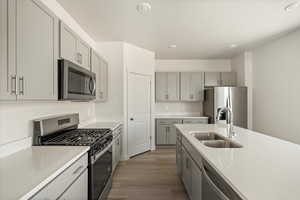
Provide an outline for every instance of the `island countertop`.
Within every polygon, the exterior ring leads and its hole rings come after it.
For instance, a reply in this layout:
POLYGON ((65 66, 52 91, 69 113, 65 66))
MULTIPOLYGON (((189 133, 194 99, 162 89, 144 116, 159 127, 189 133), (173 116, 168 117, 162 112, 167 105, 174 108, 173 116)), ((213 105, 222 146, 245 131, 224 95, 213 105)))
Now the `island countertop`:
POLYGON ((41 189, 54 179, 89 150, 89 147, 77 146, 34 146, 0 159, 0 200, 28 199, 38 192, 41 189))
POLYGON ((177 124, 176 127, 190 143, 201 155, 224 179, 243 199, 252 200, 280 200, 284 199, 293 200, 300 199, 300 176, 298 172, 300 168, 300 145, 272 137, 246 129, 234 127, 236 135, 232 140, 242 145, 242 148, 223 149, 207 147, 195 138, 191 133, 198 132, 204 132, 202 133, 213 132, 227 137, 227 132, 226 125, 204 124, 177 124))

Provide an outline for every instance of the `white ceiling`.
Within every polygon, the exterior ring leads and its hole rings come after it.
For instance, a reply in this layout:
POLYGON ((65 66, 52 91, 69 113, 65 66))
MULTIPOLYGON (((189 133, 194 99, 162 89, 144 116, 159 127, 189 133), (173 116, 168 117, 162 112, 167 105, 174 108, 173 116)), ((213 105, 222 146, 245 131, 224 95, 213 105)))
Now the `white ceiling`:
POLYGON ((143 0, 57 0, 78 22, 87 32, 89 35, 97 41, 106 41, 115 40, 128 42, 156 52, 156 57, 160 59, 197 59, 220 58, 228 58, 244 49, 249 48, 297 28, 300 24, 300 7, 291 12, 284 11, 284 7, 294 0, 144 0, 152 4, 152 12, 146 15, 142 15, 136 11, 136 5, 143 0), (172 44, 176 44, 178 48, 172 49, 167 47, 172 44), (239 46, 234 49, 228 48, 232 44, 236 44, 239 46))

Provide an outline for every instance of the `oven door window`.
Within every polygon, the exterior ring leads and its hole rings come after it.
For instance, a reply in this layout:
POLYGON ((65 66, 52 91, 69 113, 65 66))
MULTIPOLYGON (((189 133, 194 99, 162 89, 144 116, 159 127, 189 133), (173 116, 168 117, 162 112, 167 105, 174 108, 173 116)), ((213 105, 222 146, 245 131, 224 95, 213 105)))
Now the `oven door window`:
POLYGON ((112 148, 111 148, 103 154, 100 158, 91 165, 92 192, 92 199, 94 200, 98 200, 101 194, 104 189, 106 184, 110 177, 112 172, 112 148))
POLYGON ((69 73, 68 78, 69 76, 68 83, 68 93, 74 94, 89 95, 91 94, 91 77, 90 77, 83 73, 75 70, 73 69, 69 69, 69 73))

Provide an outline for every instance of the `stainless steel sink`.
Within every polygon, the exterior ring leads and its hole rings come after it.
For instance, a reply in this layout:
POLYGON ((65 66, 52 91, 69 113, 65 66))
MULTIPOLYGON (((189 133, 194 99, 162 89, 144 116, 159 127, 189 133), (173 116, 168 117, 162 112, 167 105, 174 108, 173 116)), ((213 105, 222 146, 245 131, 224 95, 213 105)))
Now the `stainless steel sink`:
POLYGON ((198 132, 200 133, 193 133, 194 137, 199 140, 201 141, 212 140, 224 140, 225 138, 215 133, 210 132, 208 133, 202 133, 198 132))
POLYGON ((235 142, 228 140, 215 140, 211 141, 203 141, 203 144, 208 147, 217 148, 242 148, 242 145, 239 144, 235 142))

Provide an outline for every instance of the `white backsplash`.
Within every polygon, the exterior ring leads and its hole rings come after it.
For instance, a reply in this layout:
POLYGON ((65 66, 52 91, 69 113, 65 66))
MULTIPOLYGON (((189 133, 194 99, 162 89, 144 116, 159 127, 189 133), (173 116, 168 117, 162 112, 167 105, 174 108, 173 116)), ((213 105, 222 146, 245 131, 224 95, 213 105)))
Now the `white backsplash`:
POLYGON ((33 132, 33 125, 32 120, 38 118, 50 115, 64 114, 69 113, 79 113, 80 117, 80 124, 87 124, 95 120, 95 102, 13 102, 11 103, 0 103, 0 150, 3 151, 6 149, 15 149, 14 145, 26 147, 31 145, 30 142, 33 132))
POLYGON ((160 102, 156 102, 155 105, 155 114, 169 114, 180 115, 180 114, 184 115, 188 115, 192 114, 193 115, 197 114, 200 116, 202 116, 203 112, 202 111, 202 103, 196 102, 191 103, 185 102, 170 102, 166 103, 160 102))

